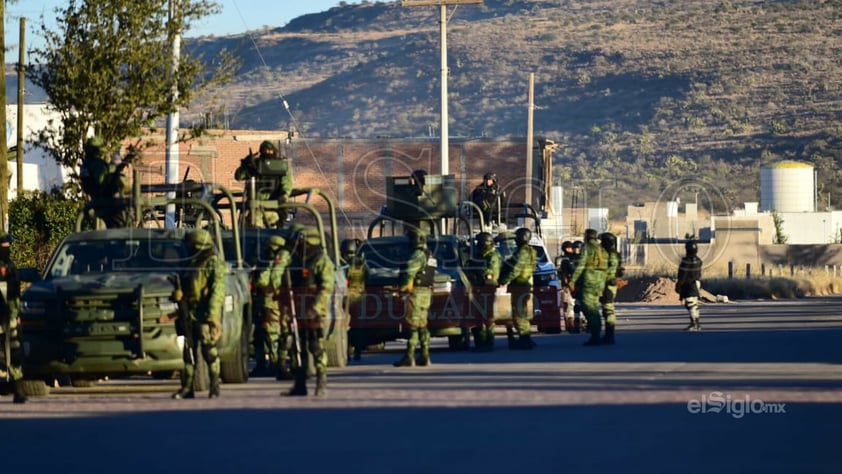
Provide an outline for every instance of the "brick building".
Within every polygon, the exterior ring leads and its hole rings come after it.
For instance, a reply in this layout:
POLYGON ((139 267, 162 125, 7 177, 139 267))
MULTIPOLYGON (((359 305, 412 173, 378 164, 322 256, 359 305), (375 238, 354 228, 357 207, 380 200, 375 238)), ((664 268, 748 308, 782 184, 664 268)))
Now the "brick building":
MULTIPOLYGON (((292 159, 296 187, 318 187, 336 199, 342 237, 363 237, 368 225, 386 201, 385 192, 387 176, 409 175, 413 170, 421 169, 433 174, 440 174, 440 142, 438 138, 328 139, 294 138, 285 147, 287 155, 292 159)), ((526 138, 498 139, 474 138, 470 139, 450 138, 449 171, 455 176, 460 199, 468 199, 473 188, 481 183, 484 173, 497 172, 499 182, 511 202, 522 202, 525 198, 526 138)), ((244 184, 233 180, 234 171, 250 150, 257 151, 263 139, 285 144, 288 132, 212 130, 205 135, 179 145, 180 175, 199 181, 213 181, 234 190, 241 190, 244 184)), ((141 165, 136 168, 142 171, 141 179, 144 184, 164 182, 165 158, 165 136, 149 134, 141 165)), ((535 178, 537 183, 543 183, 543 168, 540 153, 533 153, 535 178)), ((540 195, 540 185, 532 191, 535 196, 540 195)))

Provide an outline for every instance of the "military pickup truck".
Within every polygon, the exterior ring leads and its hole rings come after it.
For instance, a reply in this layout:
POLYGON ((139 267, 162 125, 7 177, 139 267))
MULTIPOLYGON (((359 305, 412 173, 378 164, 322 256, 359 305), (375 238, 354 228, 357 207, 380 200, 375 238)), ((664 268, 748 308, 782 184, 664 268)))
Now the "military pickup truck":
MULTIPOLYGON (((26 389, 32 396, 49 394, 49 386, 44 383, 68 378, 74 386, 89 386, 102 377, 149 375, 166 378, 183 368, 182 351, 184 339, 177 334, 175 322, 179 309, 171 299, 178 273, 190 264, 183 238, 192 229, 131 227, 74 232, 64 238, 50 258, 42 273, 33 268, 21 270, 22 278, 33 282, 21 297, 21 317, 26 389)), ((219 344, 222 382, 242 383, 248 380, 249 339, 252 331, 248 270, 243 266, 237 241, 225 276, 226 292, 223 307, 223 334, 219 344)), ((208 227, 219 250, 223 249, 220 223, 214 220, 208 227)), ((196 390, 206 390, 208 382, 205 370, 197 370, 196 390)), ((208 216, 217 214, 208 203, 196 200, 189 205, 204 207, 208 216)), ((235 222, 234 239, 240 239, 235 222)), ((150 200, 148 206, 161 204, 150 200)))

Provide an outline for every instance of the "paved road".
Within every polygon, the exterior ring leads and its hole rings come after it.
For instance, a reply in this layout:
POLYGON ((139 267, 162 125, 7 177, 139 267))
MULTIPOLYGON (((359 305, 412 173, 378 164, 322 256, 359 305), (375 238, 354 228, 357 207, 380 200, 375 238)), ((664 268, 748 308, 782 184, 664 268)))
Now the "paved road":
POLYGON ((409 473, 714 472, 842 472, 842 458, 837 450, 842 436, 842 297, 794 301, 748 302, 703 306, 702 333, 685 333, 686 313, 681 306, 618 305, 619 328, 616 346, 582 347, 583 335, 538 335, 535 351, 509 351, 502 348, 491 354, 449 353, 440 340, 430 368, 396 369, 389 364, 399 358, 398 345, 390 345, 384 353, 366 354, 363 361, 331 373, 328 398, 289 399, 277 396, 288 384, 257 378, 244 385, 225 385, 220 400, 173 401, 168 397, 177 385, 146 380, 110 381, 90 389, 62 388, 22 406, 12 405, 8 396, 0 400, 0 429, 5 433, 3 471, 76 473, 241 472, 259 469, 323 472, 409 473))

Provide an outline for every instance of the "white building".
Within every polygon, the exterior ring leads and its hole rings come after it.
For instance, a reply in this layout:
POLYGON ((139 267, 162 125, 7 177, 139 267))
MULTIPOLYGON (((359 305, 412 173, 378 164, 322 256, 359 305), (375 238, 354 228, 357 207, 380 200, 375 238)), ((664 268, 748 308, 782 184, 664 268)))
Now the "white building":
MULTIPOLYGON (((59 120, 58 114, 48 111, 46 104, 29 104, 24 106, 24 146, 23 185, 25 190, 37 190, 48 191, 54 188, 62 186, 68 178, 69 171, 61 168, 51 156, 35 145, 38 139, 38 132, 47 126, 49 120, 59 120)), ((17 136, 17 120, 18 112, 17 105, 6 105, 6 111, 7 121, 6 125, 7 133, 7 144, 10 148, 16 144, 17 136)), ((9 191, 9 199, 15 199, 17 192, 17 165, 15 155, 11 153, 8 164, 11 175, 9 191)))

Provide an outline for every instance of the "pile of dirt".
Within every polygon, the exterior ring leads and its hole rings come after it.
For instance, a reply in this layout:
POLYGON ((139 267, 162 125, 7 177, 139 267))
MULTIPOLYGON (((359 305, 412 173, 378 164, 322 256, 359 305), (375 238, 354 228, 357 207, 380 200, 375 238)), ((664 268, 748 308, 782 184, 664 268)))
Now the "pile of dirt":
MULTIPOLYGON (((680 304, 679 294, 675 292, 675 280, 671 278, 652 276, 636 277, 627 278, 628 284, 617 292, 616 302, 628 302, 670 304, 680 304)), ((702 289, 700 290, 700 300, 708 302, 717 302, 716 296, 702 289)))

